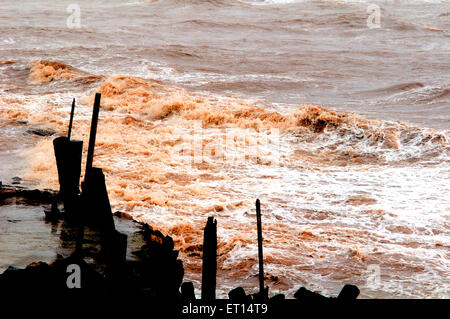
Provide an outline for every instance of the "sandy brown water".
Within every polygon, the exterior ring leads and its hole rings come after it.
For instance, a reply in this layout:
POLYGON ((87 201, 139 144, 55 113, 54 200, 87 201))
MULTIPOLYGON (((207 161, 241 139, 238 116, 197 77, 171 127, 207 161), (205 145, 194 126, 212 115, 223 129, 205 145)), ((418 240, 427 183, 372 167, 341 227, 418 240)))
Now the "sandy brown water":
POLYGON ((186 1, 127 2, 123 1, 80 1, 82 29, 71 29, 66 26, 68 2, 27 1, 5 3, 1 12, 0 79, 0 180, 8 181, 18 175, 31 186, 58 189, 51 137, 38 137, 26 131, 31 127, 49 128, 65 135, 72 97, 78 98, 73 137, 87 142, 94 91, 103 93, 94 165, 104 168, 113 209, 127 211, 139 221, 147 222, 173 236, 186 266, 186 280, 193 280, 200 289, 202 229, 208 215, 218 219, 219 251, 218 294, 223 297, 230 288, 242 285, 251 291, 257 288, 257 262, 254 200, 262 199, 266 277, 271 290, 292 294, 301 285, 333 296, 345 282, 359 285, 362 297, 448 297, 450 284, 449 239, 449 107, 448 16, 449 4, 445 1, 399 3, 377 2, 383 11, 381 29, 367 29, 366 3, 325 1, 252 2, 186 1))

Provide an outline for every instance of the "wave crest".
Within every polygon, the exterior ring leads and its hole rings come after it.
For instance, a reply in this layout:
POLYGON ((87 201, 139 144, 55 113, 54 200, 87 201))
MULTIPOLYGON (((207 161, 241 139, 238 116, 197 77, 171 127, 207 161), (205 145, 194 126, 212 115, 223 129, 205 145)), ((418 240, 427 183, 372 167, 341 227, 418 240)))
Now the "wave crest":
POLYGON ((30 79, 33 83, 38 84, 46 83, 51 82, 57 80, 68 80, 72 79, 86 83, 91 83, 96 81, 102 78, 102 76, 93 75, 73 67, 67 64, 55 61, 39 60, 41 61, 30 61, 29 64, 31 66, 30 75, 30 79))

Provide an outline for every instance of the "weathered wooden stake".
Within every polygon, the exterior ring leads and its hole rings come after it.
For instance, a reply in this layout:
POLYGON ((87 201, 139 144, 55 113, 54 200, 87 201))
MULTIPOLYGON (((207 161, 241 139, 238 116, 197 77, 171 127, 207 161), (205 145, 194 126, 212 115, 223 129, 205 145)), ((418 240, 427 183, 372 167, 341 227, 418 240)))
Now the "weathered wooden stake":
POLYGON ((212 217, 208 217, 207 223, 204 229, 203 257, 202 276, 202 281, 201 300, 214 300, 216 297, 216 290, 217 254, 217 221, 212 217))
POLYGON ((82 184, 83 194, 83 200, 85 207, 85 222, 95 227, 101 231, 103 236, 102 249, 108 262, 112 265, 119 265, 126 261, 127 241, 127 235, 121 233, 116 231, 107 190, 104 173, 101 168, 93 167, 93 161, 98 120, 100 106, 101 94, 96 92, 93 109, 87 158, 86 163, 85 179, 82 184))
POLYGON ((53 143, 57 167, 60 186, 60 193, 66 203, 67 200, 71 201, 72 198, 78 194, 81 169, 82 141, 74 140, 70 141, 66 136, 62 136, 54 139, 53 143))
POLYGON ((73 120, 75 107, 75 98, 73 98, 72 106, 71 111, 69 124, 68 133, 68 140, 70 140, 71 136, 73 120))
POLYGON ((115 226, 108 195, 104 173, 101 168, 94 167, 90 169, 89 176, 86 176, 88 182, 84 181, 84 197, 88 206, 85 211, 89 214, 87 217, 89 223, 96 226, 103 231, 104 234, 109 237, 115 230, 115 226))
POLYGON ((95 145, 95 142, 97 129, 98 117, 100 106, 101 95, 100 93, 96 93, 91 124, 90 135, 88 150, 88 153, 86 162, 85 181, 86 181, 92 168, 95 145))
POLYGON ((262 232, 261 219, 260 202, 258 198, 256 201, 256 209, 257 225, 258 247, 259 270, 259 278, 260 296, 264 296, 264 279, 263 258, 263 253, 262 232))

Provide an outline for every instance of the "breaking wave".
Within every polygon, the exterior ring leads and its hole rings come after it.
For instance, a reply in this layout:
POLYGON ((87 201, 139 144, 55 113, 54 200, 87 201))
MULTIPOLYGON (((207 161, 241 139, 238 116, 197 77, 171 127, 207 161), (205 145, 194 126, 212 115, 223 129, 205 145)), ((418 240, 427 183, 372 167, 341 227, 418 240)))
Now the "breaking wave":
POLYGON ((30 73, 30 80, 34 83, 38 84, 42 83, 51 82, 57 80, 68 80, 72 79, 80 82, 87 83, 95 82, 101 78, 101 76, 92 75, 66 64, 54 61, 47 61, 41 60, 39 61, 30 61, 31 70, 30 73))
MULTIPOLYGON (((418 228, 433 224, 435 233, 445 233, 448 226, 434 224, 442 200, 432 197, 425 188, 415 189, 415 199, 403 191, 404 184, 408 190, 422 182, 445 192, 444 176, 449 152, 448 132, 419 128, 407 123, 366 119, 356 114, 333 111, 318 105, 300 105, 282 112, 250 100, 189 91, 154 80, 127 75, 96 76, 63 63, 48 61, 31 62, 28 78, 43 87, 54 82, 73 85, 73 80, 90 83, 78 98, 72 137, 83 140, 86 152, 94 92, 103 93, 94 164, 103 168, 113 209, 127 212, 137 220, 151 224, 172 236, 194 281, 198 281, 201 274, 200 261, 203 223, 207 215, 214 214, 219 220, 219 275, 230 279, 229 286, 234 286, 236 279, 257 281, 249 271, 257 266, 252 228, 247 227, 254 217, 252 213, 254 198, 261 197, 266 204, 264 232, 271 235, 267 243, 266 265, 269 282, 283 291, 293 289, 289 281, 302 282, 301 272, 305 270, 320 284, 323 273, 336 274, 335 282, 361 274, 361 265, 380 263, 401 272, 414 272, 427 270, 422 261, 402 249, 395 252, 409 255, 410 265, 401 262, 389 246, 401 239, 404 243, 403 248, 415 245, 402 236, 411 235, 423 245, 429 245, 418 228), (424 212, 422 219, 409 216, 412 221, 402 219, 402 208, 395 209, 392 200, 402 207, 413 205, 424 212), (200 160, 193 160, 196 124, 200 130, 200 160), (258 144, 260 154, 247 153, 248 145, 258 144), (387 183, 395 182, 390 195, 384 192, 387 183), (383 251, 385 259, 372 252, 374 246, 383 251), (220 151, 220 147, 230 141, 231 134, 232 148, 220 151), (230 155, 243 161, 226 162, 230 155), (368 229, 382 229, 370 235, 368 229), (334 237, 333 246, 327 241, 334 237), (324 262, 318 257, 326 255, 324 262)), ((0 119, 9 123, 51 129, 65 135, 72 93, 53 93, 28 95, 12 94, 0 96, 1 112, 0 119)), ((57 174, 53 157, 52 137, 44 138, 22 154, 28 170, 23 177, 36 183, 43 188, 57 188, 57 174)), ((424 88, 419 83, 410 83, 385 89, 381 92, 400 92, 424 88)), ((445 265, 437 264, 438 271, 445 272, 445 265)))

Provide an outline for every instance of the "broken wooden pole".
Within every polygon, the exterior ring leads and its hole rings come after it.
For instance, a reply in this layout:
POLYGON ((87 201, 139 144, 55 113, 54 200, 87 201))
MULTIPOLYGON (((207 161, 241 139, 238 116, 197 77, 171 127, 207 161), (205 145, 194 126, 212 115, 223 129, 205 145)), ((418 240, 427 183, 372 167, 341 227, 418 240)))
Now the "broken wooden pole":
POLYGON ((216 297, 216 291, 217 256, 217 221, 212 217, 208 217, 207 223, 204 229, 203 257, 202 274, 202 281, 201 300, 214 300, 216 297))
POLYGON ((127 235, 121 233, 116 230, 109 200, 104 174, 102 168, 93 167, 93 161, 101 97, 101 93, 96 93, 94 103, 91 123, 90 134, 86 164, 85 179, 82 185, 82 196, 84 207, 86 212, 84 222, 100 230, 102 234, 102 250, 107 262, 112 266, 122 265, 126 261, 127 241, 127 235))
POLYGON ((83 224, 80 229, 80 246, 78 250, 81 251, 82 233, 84 224, 88 225, 100 232, 102 240, 101 243, 102 254, 106 263, 114 269, 118 269, 116 267, 124 264, 126 259, 127 243, 127 235, 121 233, 116 230, 108 194, 104 174, 101 168, 92 167, 82 184, 82 199, 84 207, 83 210, 83 224))
POLYGON ((60 194, 64 202, 65 210, 69 212, 72 207, 73 202, 79 191, 79 186, 81 170, 81 166, 82 148, 83 142, 79 140, 74 140, 70 141, 67 137, 63 136, 54 139, 53 141, 60 187, 60 194))
POLYGON ((71 136, 73 120, 75 107, 75 98, 73 98, 72 106, 71 111, 69 124, 68 133, 68 138, 70 141, 71 136))
POLYGON ((258 248, 259 270, 259 279, 260 297, 264 296, 265 289, 264 288, 264 279, 263 258, 263 253, 262 232, 261 219, 260 202, 258 198, 256 201, 256 206, 257 228, 258 248))
POLYGON ((112 212, 107 190, 105 178, 104 174, 101 168, 93 167, 89 170, 89 175, 85 177, 88 181, 83 183, 83 197, 85 201, 87 215, 86 216, 86 222, 91 225, 102 230, 104 234, 108 236, 115 231, 115 226, 112 212))
POLYGON ((57 138, 53 141, 60 185, 60 193, 63 199, 66 212, 72 210, 74 203, 79 192, 79 187, 81 168, 82 146, 83 142, 78 140, 70 141, 71 135, 75 105, 75 99, 73 99, 68 130, 68 136, 66 137, 62 136, 57 138))
POLYGON ((91 122, 90 135, 89 141, 87 158, 86 162, 85 181, 86 181, 92 168, 96 137, 98 118, 100 106, 101 95, 100 93, 96 93, 95 98, 93 109, 93 113, 91 122))
POLYGON ((116 230, 108 233, 106 238, 104 238, 103 247, 106 259, 109 264, 114 267, 121 266, 126 263, 127 244, 127 240, 128 236, 116 230))

